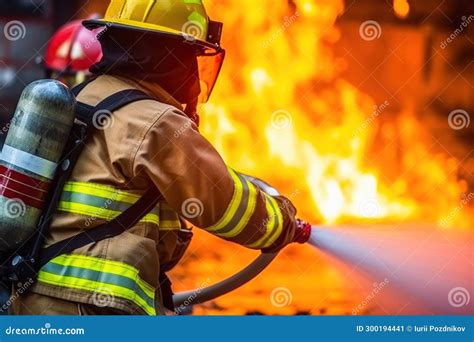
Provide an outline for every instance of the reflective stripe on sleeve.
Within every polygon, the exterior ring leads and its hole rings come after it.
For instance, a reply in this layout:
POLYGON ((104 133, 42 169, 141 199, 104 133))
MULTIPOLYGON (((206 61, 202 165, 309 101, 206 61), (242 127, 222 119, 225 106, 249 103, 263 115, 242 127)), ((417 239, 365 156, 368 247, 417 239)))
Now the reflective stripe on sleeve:
POLYGON ((268 217, 265 223, 266 232, 259 240, 252 244, 247 247, 254 248, 267 248, 271 246, 280 236, 282 232, 283 228, 283 217, 280 209, 277 202, 272 197, 265 193, 264 194, 266 201, 266 208, 268 217))
POLYGON ((204 229, 224 238, 231 238, 240 234, 248 223, 255 211, 257 200, 258 190, 252 183, 234 171, 230 169, 229 170, 234 182, 234 192, 230 203, 222 218, 214 225, 204 229))

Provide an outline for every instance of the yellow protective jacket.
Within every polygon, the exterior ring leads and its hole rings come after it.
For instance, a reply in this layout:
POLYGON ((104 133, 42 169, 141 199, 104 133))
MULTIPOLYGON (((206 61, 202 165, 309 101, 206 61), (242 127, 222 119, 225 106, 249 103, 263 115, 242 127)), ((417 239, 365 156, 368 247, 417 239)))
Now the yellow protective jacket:
POLYGON ((78 96, 78 101, 94 106, 112 94, 125 89, 140 89, 157 100, 144 100, 130 104, 116 111, 104 129, 96 130, 86 145, 64 190, 45 245, 49 245, 104 223, 117 216, 135 202, 154 184, 165 198, 134 227, 121 235, 78 249, 74 253, 57 257, 42 268, 32 292, 65 300, 117 309, 129 314, 145 314, 152 315, 164 313, 159 281, 160 267, 170 261, 175 251, 181 217, 192 224, 220 237, 254 249, 279 248, 292 241, 295 233, 295 209, 283 198, 272 198, 261 191, 239 174, 227 167, 211 144, 199 133, 197 127, 182 111, 181 105, 161 88, 155 85, 113 76, 100 76, 88 85, 78 96))

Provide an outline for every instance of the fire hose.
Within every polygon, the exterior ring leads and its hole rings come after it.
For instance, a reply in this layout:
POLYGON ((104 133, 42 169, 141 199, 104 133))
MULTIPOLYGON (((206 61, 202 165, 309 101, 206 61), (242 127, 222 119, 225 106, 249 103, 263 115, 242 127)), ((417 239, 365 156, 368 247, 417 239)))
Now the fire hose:
MULTIPOLYGON (((193 290, 179 293, 173 296, 173 300, 175 307, 187 306, 200 304, 214 299, 233 291, 251 281, 267 268, 277 256, 279 253, 263 253, 250 264, 239 272, 228 278, 220 282, 205 288, 200 288, 193 290)), ((297 232, 295 242, 302 244, 305 244, 310 238, 311 231, 313 227, 304 221, 298 220, 297 232)))
POLYGON ((256 258, 253 262, 236 274, 220 282, 205 288, 201 288, 189 291, 179 293, 173 296, 173 301, 176 308, 183 306, 195 305, 210 301, 231 292, 252 280, 268 267, 278 254, 279 253, 263 253, 256 258))
MULTIPOLYGON (((277 256, 279 253, 263 253, 254 260, 254 261, 237 273, 222 281, 208 287, 178 293, 173 296, 173 301, 176 308, 183 306, 195 305, 210 301, 214 299, 222 296, 237 289, 246 284, 255 278, 267 268, 277 256)), ((305 244, 310 238, 312 226, 301 220, 297 220, 297 229, 295 243, 305 244)), ((245 175, 251 182, 270 195, 275 196, 281 195, 277 190, 267 183, 257 178, 245 175)))

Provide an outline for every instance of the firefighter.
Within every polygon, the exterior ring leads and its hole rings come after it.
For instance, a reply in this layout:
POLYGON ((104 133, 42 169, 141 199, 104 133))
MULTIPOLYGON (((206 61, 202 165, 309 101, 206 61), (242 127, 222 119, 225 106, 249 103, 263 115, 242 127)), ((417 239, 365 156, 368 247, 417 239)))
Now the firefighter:
MULTIPOLYGON (((71 87, 84 81, 91 76, 89 68, 100 60, 102 56, 100 44, 97 38, 97 32, 86 29, 82 24, 82 20, 74 20, 59 28, 51 38, 47 46, 43 62, 43 66, 46 72, 46 78, 51 78, 56 79, 71 87)), ((98 18, 98 15, 92 15, 90 19, 98 18)))
POLYGON ((132 103, 114 112, 107 123, 90 138, 64 190, 47 241, 47 246, 109 221, 131 206, 151 187, 156 186, 164 198, 138 223, 124 234, 89 245, 53 259, 40 270, 37 283, 15 303, 13 313, 28 315, 82 315, 111 314, 155 315, 165 313, 164 302, 171 295, 162 274, 181 257, 179 233, 186 221, 226 240, 257 250, 278 251, 296 239, 296 210, 286 198, 268 195, 242 175, 227 166, 214 148, 198 131, 196 104, 209 98, 224 58, 224 52, 219 44, 221 24, 209 20, 201 0, 156 1, 112 0, 103 19, 83 22, 90 29, 103 28, 99 36, 104 58, 90 69, 97 77, 84 85, 77 98, 81 102, 94 106, 114 93, 128 89, 139 89, 154 98, 132 103))

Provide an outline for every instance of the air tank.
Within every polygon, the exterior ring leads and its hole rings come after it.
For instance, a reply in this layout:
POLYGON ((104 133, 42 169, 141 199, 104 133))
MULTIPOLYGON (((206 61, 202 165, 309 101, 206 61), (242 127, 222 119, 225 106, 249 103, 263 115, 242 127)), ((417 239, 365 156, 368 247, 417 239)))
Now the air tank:
POLYGON ((74 96, 66 86, 60 82, 53 80, 40 80, 32 83, 25 88, 18 103, 15 113, 9 125, 9 130, 0 157, 0 255, 17 250, 27 239, 33 235, 46 203, 49 191, 59 162, 63 154, 74 121, 76 100, 74 96))

